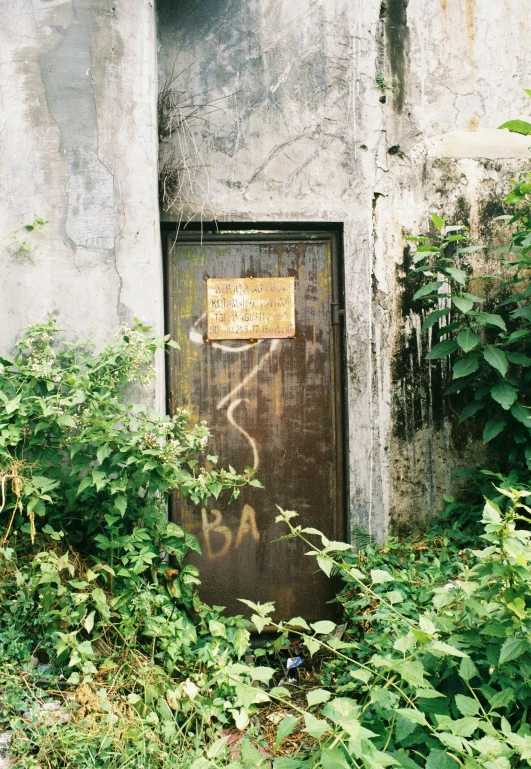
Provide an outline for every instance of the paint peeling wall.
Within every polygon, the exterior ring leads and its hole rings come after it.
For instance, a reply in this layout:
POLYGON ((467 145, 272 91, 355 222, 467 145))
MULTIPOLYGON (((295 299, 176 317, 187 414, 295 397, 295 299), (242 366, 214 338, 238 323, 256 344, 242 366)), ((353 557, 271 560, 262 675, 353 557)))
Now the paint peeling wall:
POLYGON ((426 368, 418 342, 420 321, 410 311, 403 285, 404 233, 425 230, 430 211, 446 211, 458 221, 468 221, 474 235, 484 234, 489 205, 504 192, 509 176, 527 165, 527 141, 495 130, 502 121, 531 112, 522 88, 529 85, 531 16, 518 0, 485 3, 478 0, 187 0, 158 1, 159 65, 161 83, 175 76, 174 87, 201 109, 162 149, 174 148, 187 158, 182 195, 167 216, 226 220, 344 222, 351 518, 381 538, 388 532, 418 528, 440 508, 442 493, 451 490, 453 470, 461 465, 470 437, 456 433, 445 415, 437 373, 426 368))
MULTIPOLYGON (((184 103, 204 105, 164 147, 185 159, 180 201, 167 216, 226 220, 340 222, 344 224, 351 518, 379 536, 420 525, 438 509, 442 491, 451 489, 453 469, 461 464, 468 439, 449 426, 435 373, 423 366, 418 340, 419 319, 411 314, 403 284, 404 250, 403 232, 425 230, 429 211, 443 211, 470 223, 473 234, 495 236, 486 229, 487 215, 511 175, 527 165, 527 140, 495 131, 501 121, 531 112, 522 88, 529 85, 531 16, 519 0, 259 0, 158 0, 160 81, 176 76, 174 87, 183 91, 184 103)), ((156 184, 157 157, 155 12, 150 0, 5 0, 0 5, 0 233, 6 233, 36 213, 50 220, 48 234, 35 237, 35 252, 1 251, 2 347, 10 349, 21 325, 54 314, 73 337, 93 333, 102 340, 137 315, 161 330, 163 300, 156 184)))
POLYGON ((156 56, 154 3, 138 0, 5 0, 0 5, 0 153, 0 233, 5 236, 23 221, 31 221, 34 213, 49 220, 46 233, 33 237, 34 253, 9 249, 0 253, 1 275, 2 347, 9 350, 22 325, 56 314, 59 324, 75 337, 93 334, 100 340, 115 333, 122 322, 131 322, 136 315, 162 332, 162 289, 157 194, 156 56))

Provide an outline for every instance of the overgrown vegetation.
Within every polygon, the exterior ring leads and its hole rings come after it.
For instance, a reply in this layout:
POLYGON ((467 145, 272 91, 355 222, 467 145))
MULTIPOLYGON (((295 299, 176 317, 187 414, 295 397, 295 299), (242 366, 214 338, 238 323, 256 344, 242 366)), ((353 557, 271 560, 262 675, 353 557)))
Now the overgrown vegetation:
MULTIPOLYGON (((196 589, 199 581, 197 568, 183 561, 188 550, 198 550, 197 540, 166 519, 166 494, 177 489, 197 502, 229 492, 235 498, 244 483, 260 484, 248 469, 244 475, 216 469, 217 458, 206 453, 209 434, 205 423, 190 428, 184 410, 165 418, 123 401, 123 386, 137 379, 146 385, 154 373, 150 363, 158 343, 141 325, 124 329, 120 340, 97 353, 88 345, 55 342, 58 332, 52 320, 30 326, 18 343, 15 358, 1 360, 0 474, 2 531, 0 542, 0 660, 1 719, 10 723, 14 737, 11 755, 20 757, 19 766, 171 766, 189 748, 207 741, 216 724, 226 724, 241 705, 226 667, 247 650, 249 633, 242 618, 226 618, 201 602, 196 589)), ((235 677, 242 685, 253 677, 242 673, 235 677)))
MULTIPOLYGON (((197 540, 166 519, 166 498, 172 490, 203 503, 209 496, 237 496, 242 484, 260 485, 249 468, 241 474, 217 469, 217 458, 208 454, 208 426, 191 426, 184 411, 167 418, 127 404, 123 390, 131 381, 150 382, 152 355, 160 344, 141 324, 123 330, 121 338, 97 353, 90 345, 61 342, 53 320, 28 327, 13 358, 0 360, 0 729, 9 734, 12 767, 190 769, 385 769, 511 769, 531 765, 531 487, 529 476, 531 461, 531 292, 528 281, 531 258, 531 174, 516 180, 506 200, 509 244, 495 253, 500 268, 485 275, 469 266, 482 247, 471 242, 465 229, 447 225, 445 217, 431 216, 438 234, 414 237, 413 273, 424 282, 415 295, 428 339, 428 365, 442 365, 449 376, 448 398, 460 397, 460 419, 481 426, 490 463, 460 501, 447 497, 447 510, 423 540, 390 541, 380 550, 364 532, 358 532, 356 549, 296 523, 296 512, 280 511, 278 521, 288 538, 302 538, 325 575, 341 574, 344 586, 338 597, 342 620, 308 623, 301 617, 275 624, 272 604, 259 605, 245 599, 257 631, 276 626, 277 636, 251 649, 248 620, 228 617, 201 602, 198 570, 186 562, 187 551, 199 549, 197 540), (477 489, 487 494, 479 509, 477 489)), ((512 120, 506 127, 531 134, 531 125, 512 120)))

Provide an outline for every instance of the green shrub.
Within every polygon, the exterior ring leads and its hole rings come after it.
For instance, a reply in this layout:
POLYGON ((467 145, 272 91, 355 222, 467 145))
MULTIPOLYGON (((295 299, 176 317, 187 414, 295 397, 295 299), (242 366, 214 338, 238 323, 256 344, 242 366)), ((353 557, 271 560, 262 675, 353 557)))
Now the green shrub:
POLYGON ((182 409, 172 417, 158 415, 124 401, 124 386, 134 381, 147 384, 154 373, 150 366, 155 350, 164 343, 149 336, 147 327, 124 328, 120 338, 97 353, 90 344, 59 343, 54 320, 30 326, 18 342, 15 357, 0 360, 0 606, 0 731, 10 726, 16 735, 11 754, 19 757, 19 766, 165 766, 204 747, 225 723, 246 723, 262 690, 249 686, 255 673, 247 666, 232 667, 249 647, 248 622, 241 617, 227 618, 200 601, 198 568, 186 562, 187 552, 200 550, 196 539, 166 518, 167 495, 174 490, 200 503, 224 493, 236 497, 244 483, 260 485, 249 468, 243 475, 216 468, 217 458, 207 454, 208 430, 204 422, 192 427, 182 409), (59 702, 61 717, 56 722, 46 709, 59 702))
MULTIPOLYGON (((483 514, 482 548, 449 555, 441 540, 435 554, 425 557, 415 545, 389 547, 378 555, 369 548, 355 556, 344 543, 330 542, 315 530, 293 525, 294 512, 282 512, 278 519, 288 525, 290 537, 302 538, 324 573, 340 572, 348 588, 341 598, 346 611, 341 633, 333 622, 306 623, 302 617, 276 625, 286 640, 288 631, 301 637, 310 655, 326 652, 320 687, 307 692, 307 706, 300 708, 284 700, 289 713, 277 728, 279 743, 297 727, 320 742, 311 754, 292 758, 290 763, 275 762, 275 767, 338 769, 363 766, 369 769, 398 766, 408 769, 452 769, 462 766, 468 769, 502 769, 531 764, 531 729, 527 718, 531 702, 531 532, 518 526, 531 523, 526 501, 531 492, 497 489, 506 506, 487 500, 483 514)), ((254 622, 258 627, 273 624, 268 607, 249 603, 255 611, 254 622)))

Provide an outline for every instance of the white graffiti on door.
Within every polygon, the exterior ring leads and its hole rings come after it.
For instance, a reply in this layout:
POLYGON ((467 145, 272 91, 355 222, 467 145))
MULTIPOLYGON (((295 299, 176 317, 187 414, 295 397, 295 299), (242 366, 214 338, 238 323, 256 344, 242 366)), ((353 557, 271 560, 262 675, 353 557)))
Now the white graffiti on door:
MULTIPOLYGON (((202 520, 202 529, 205 541, 206 556, 211 561, 221 558, 227 554, 233 543, 233 533, 230 528, 223 523, 223 517, 221 511, 214 509, 209 512, 203 506, 201 510, 202 520), (215 547, 214 534, 221 537, 221 542, 215 547), (209 520, 209 515, 213 516, 213 520, 209 520)), ((249 504, 245 504, 243 508, 238 529, 234 543, 234 549, 238 549, 246 536, 250 536, 254 541, 259 541, 260 535, 256 522, 256 512, 249 504)))
MULTIPOLYGON (((260 534, 256 521, 256 512, 250 504, 244 504, 241 515, 238 530, 235 537, 229 527, 223 523, 222 512, 216 509, 209 511, 202 506, 202 529, 205 541, 206 556, 210 560, 215 560, 226 555, 231 547, 238 549, 246 537, 250 537, 255 541, 259 541, 260 534)), ((254 468, 258 470, 260 459, 257 442, 234 417, 234 412, 242 402, 250 402, 248 398, 237 397, 249 382, 254 379, 265 364, 281 347, 281 339, 268 340, 268 348, 251 371, 228 393, 217 402, 216 410, 220 411, 227 406, 226 414, 228 422, 245 438, 251 448, 254 468)), ((226 353, 239 355, 267 341, 262 339, 233 346, 214 341, 209 343, 213 348, 221 350, 226 353)), ((205 336, 199 329, 207 317, 205 312, 195 322, 189 332, 189 339, 194 345, 205 345, 205 336)))
MULTIPOLYGON (((250 504, 245 504, 241 513, 240 522, 235 539, 230 528, 223 523, 223 516, 220 510, 207 511, 206 507, 201 508, 201 517, 206 556, 210 562, 226 555, 232 546, 237 550, 248 535, 257 543, 260 538, 260 533, 256 524, 256 512, 250 504)), ((227 421, 247 440, 253 455, 253 467, 257 470, 260 464, 260 456, 256 440, 234 419, 234 412, 241 403, 249 403, 249 398, 235 398, 257 374, 265 364, 280 347, 280 339, 270 339, 267 350, 254 367, 235 387, 216 403, 216 410, 220 411, 227 406, 227 421)), ((208 343, 215 349, 234 355, 239 355, 267 341, 260 339, 255 342, 247 342, 233 346, 215 341, 208 343)), ((193 344, 205 345, 205 338, 200 328, 206 317, 206 312, 195 321, 187 336, 193 344)))
MULTIPOLYGON (((229 404, 226 413, 228 422, 243 435, 249 444, 253 455, 253 468, 258 469, 260 460, 257 442, 235 419, 233 413, 242 402, 249 402, 248 398, 235 398, 248 383, 256 377, 258 373, 265 364, 281 346, 281 339, 272 339, 269 344, 269 349, 258 361, 254 368, 228 393, 216 403, 216 409, 220 410, 229 404)), ((261 339, 254 342, 249 342, 236 346, 232 346, 214 341, 210 343, 213 348, 232 354, 240 354, 261 344, 266 340, 261 339)), ((205 339, 199 328, 207 316, 205 312, 195 322, 189 332, 189 338, 192 343, 200 345, 205 345, 205 339)))

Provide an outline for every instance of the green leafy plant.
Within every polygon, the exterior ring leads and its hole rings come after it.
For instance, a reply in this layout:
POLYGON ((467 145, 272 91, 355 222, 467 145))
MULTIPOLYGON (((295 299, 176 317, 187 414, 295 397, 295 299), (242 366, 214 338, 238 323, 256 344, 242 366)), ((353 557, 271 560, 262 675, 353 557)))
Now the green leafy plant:
POLYGON ((34 215, 33 221, 21 224, 22 232, 18 229, 13 229, 10 234, 3 239, 3 247, 10 251, 20 251, 33 252, 34 248, 32 244, 26 240, 25 235, 37 232, 45 232, 45 226, 48 222, 38 215, 34 215))
POLYGON ((0 359, 0 658, 1 723, 13 730, 12 756, 19 756, 20 766, 41 765, 46 754, 48 766, 162 766, 187 751, 188 763, 219 737, 219 728, 237 722, 241 729, 263 694, 250 684, 259 677, 250 666, 233 667, 249 648, 248 622, 241 617, 228 618, 203 603, 198 595, 199 571, 185 559, 189 552, 200 550, 196 539, 166 518, 166 499, 174 490, 198 503, 225 494, 236 497, 244 484, 260 485, 249 468, 242 474, 217 468, 217 457, 208 454, 209 431, 205 423, 190 426, 186 412, 179 410, 170 418, 126 402, 123 388, 134 381, 147 385, 155 374, 151 364, 155 349, 172 340, 158 340, 140 323, 123 328, 119 339, 97 352, 91 344, 61 341, 54 320, 29 326, 19 341, 14 356, 0 359), (60 724, 50 730, 50 713, 57 711, 60 724), (177 753, 167 749, 177 739, 177 753))
MULTIPOLYGON (((421 330, 430 334, 433 340, 425 359, 432 361, 450 361, 452 379, 446 394, 465 393, 466 402, 460 413, 460 422, 473 418, 483 422, 483 442, 496 441, 506 449, 510 441, 509 462, 531 462, 531 405, 529 401, 531 370, 531 292, 527 272, 530 266, 531 230, 528 195, 531 190, 518 181, 514 189, 518 190, 519 207, 514 215, 508 218, 511 225, 515 225, 509 246, 497 251, 503 255, 498 275, 470 273, 464 260, 485 247, 471 244, 463 226, 447 226, 445 219, 432 214, 432 221, 438 232, 438 237, 412 237, 407 239, 417 246, 413 259, 414 266, 410 274, 420 274, 428 280, 416 292, 413 297, 426 312, 421 330), (470 284, 482 281, 489 287, 489 301, 473 293, 470 284)), ((515 204, 514 191, 506 199, 507 203, 515 204)))
MULTIPOLYGON (((341 769, 361 766, 372 769, 390 766, 454 769, 461 765, 467 769, 506 769, 531 763, 531 730, 527 721, 530 704, 531 600, 531 533, 518 525, 531 523, 526 501, 531 492, 498 489, 500 504, 487 499, 482 516, 484 548, 467 551, 446 573, 435 574, 440 561, 431 564, 431 570, 416 569, 417 576, 424 575, 416 589, 411 587, 413 566, 395 561, 389 553, 360 558, 346 543, 331 542, 317 530, 294 525, 295 512, 282 511, 277 519, 288 527, 288 537, 299 537, 309 546, 308 554, 327 575, 339 571, 348 587, 345 622, 339 635, 336 623, 325 621, 309 624, 300 616, 276 625, 280 633, 300 636, 310 655, 326 653, 327 658, 320 686, 307 692, 306 706, 293 703, 283 692, 277 693, 288 712, 276 731, 278 744, 297 728, 318 740, 317 750, 290 759, 291 763, 275 762, 274 767, 341 769), (451 578, 443 585, 440 578, 451 578)), ((254 611, 253 620, 258 629, 273 624, 270 606, 246 602, 254 611)))

